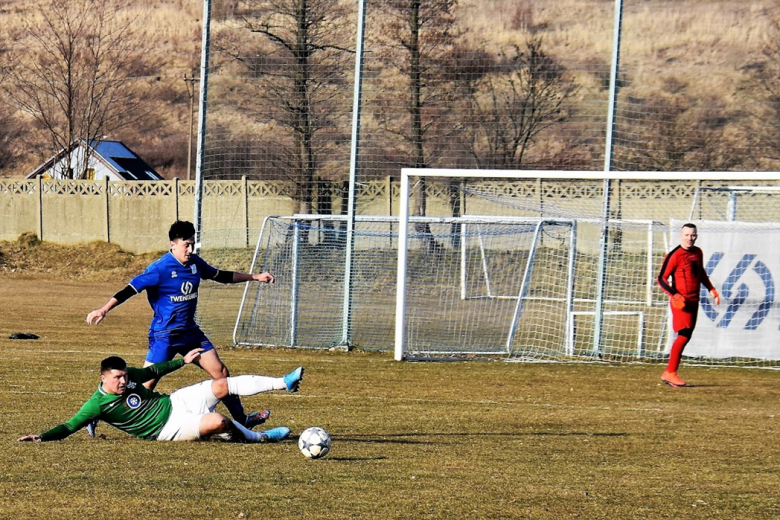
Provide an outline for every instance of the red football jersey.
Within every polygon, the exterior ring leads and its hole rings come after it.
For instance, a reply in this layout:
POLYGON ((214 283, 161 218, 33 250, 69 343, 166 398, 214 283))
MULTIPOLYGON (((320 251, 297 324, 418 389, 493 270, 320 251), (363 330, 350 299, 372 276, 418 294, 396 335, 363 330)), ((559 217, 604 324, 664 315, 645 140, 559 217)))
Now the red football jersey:
POLYGON ((680 292, 686 300, 698 302, 700 297, 700 285, 702 284, 709 290, 714 288, 704 268, 702 249, 694 246, 687 250, 679 245, 665 256, 658 279, 658 284, 670 296, 680 292))

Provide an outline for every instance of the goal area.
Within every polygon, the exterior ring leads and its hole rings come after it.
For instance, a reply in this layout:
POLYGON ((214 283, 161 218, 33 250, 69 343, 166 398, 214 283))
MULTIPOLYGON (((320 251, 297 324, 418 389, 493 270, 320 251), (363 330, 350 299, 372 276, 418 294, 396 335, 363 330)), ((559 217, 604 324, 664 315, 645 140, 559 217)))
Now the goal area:
POLYGON ((776 172, 682 172, 631 172, 558 172, 404 169, 391 207, 394 215, 356 215, 351 227, 345 215, 299 215, 266 218, 255 248, 251 271, 271 270, 278 281, 272 286, 246 285, 234 331, 235 344, 393 350, 396 359, 489 358, 550 361, 587 360, 663 362, 673 339, 667 297, 655 283, 664 254, 677 245, 681 225, 690 221, 699 226, 699 244, 705 252, 705 266, 723 299, 717 307, 703 291, 697 329, 685 352, 686 363, 773 366, 780 360, 780 310, 775 302, 774 278, 780 271, 780 208, 776 172))

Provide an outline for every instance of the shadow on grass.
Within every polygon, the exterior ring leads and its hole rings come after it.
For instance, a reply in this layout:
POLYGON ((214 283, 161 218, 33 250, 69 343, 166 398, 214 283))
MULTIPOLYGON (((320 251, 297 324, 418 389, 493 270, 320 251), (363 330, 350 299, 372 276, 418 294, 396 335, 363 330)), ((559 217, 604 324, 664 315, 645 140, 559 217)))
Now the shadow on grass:
POLYGON ((390 460, 390 457, 385 456, 369 457, 336 457, 329 456, 317 460, 317 462, 323 461, 344 462, 372 461, 390 460))
POLYGON ((688 384, 687 382, 685 387, 678 389, 683 391, 687 388, 689 389, 696 388, 717 388, 730 386, 731 385, 713 384, 688 384))
POLYGON ((598 433, 590 432, 505 432, 483 433, 437 433, 396 434, 378 435, 364 435, 332 436, 333 440, 340 442, 344 441, 349 442, 387 444, 433 444, 430 438, 458 438, 481 437, 485 438, 494 437, 544 436, 563 437, 622 437, 630 435, 624 432, 602 432, 598 433))

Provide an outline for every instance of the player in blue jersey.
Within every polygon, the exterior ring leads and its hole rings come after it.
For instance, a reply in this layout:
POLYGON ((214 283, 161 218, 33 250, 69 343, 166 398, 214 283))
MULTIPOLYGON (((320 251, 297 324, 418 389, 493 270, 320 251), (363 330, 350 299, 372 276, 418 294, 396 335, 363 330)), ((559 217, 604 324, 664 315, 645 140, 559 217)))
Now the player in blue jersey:
POLYGON ((278 427, 262 432, 255 432, 215 411, 217 403, 229 395, 251 395, 276 390, 298 391, 304 370, 302 366, 282 377, 247 375, 209 380, 177 390, 169 395, 149 390, 142 384, 151 379, 157 379, 190 363, 197 363, 204 349, 198 348, 186 353, 182 358, 154 364, 141 369, 129 367, 121 357, 112 356, 102 360, 100 382, 97 389, 72 418, 38 435, 33 434, 20 437, 19 441, 43 442, 61 440, 84 427, 91 421, 98 418, 131 435, 147 440, 170 441, 194 441, 216 435, 225 440, 256 443, 281 441, 289 436, 290 428, 278 427))
MULTIPOLYGON (((195 229, 192 223, 185 221, 175 221, 169 231, 170 251, 147 267, 145 271, 131 280, 126 287, 115 294, 104 306, 89 313, 86 320, 89 325, 96 325, 101 323, 109 311, 142 291, 146 291, 148 301, 154 312, 149 331, 149 347, 144 366, 171 360, 178 354, 183 355, 195 348, 202 348, 203 352, 196 363, 214 379, 229 377, 229 371, 219 357, 213 345, 196 323, 195 318, 199 287, 202 279, 213 280, 219 283, 228 284, 255 281, 263 283, 274 283, 274 278, 270 273, 250 274, 240 272, 220 270, 210 265, 193 252, 195 243, 195 229)), ((270 414, 269 410, 246 414, 238 397, 231 395, 222 400, 235 421, 249 428, 262 424, 270 414)), ((143 384, 152 391, 158 379, 152 378, 143 384)), ((94 423, 87 431, 94 437, 94 423)))

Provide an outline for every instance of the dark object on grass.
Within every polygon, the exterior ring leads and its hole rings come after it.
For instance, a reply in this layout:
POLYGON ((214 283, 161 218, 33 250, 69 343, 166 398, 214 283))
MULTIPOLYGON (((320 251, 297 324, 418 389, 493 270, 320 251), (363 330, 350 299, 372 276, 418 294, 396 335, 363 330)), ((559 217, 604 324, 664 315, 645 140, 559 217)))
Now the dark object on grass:
POLYGON ((14 333, 9 336, 9 339, 28 340, 35 340, 39 339, 39 336, 35 334, 31 333, 23 333, 17 332, 19 333, 14 333))

